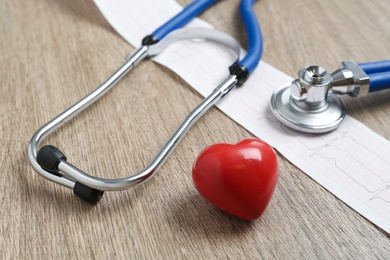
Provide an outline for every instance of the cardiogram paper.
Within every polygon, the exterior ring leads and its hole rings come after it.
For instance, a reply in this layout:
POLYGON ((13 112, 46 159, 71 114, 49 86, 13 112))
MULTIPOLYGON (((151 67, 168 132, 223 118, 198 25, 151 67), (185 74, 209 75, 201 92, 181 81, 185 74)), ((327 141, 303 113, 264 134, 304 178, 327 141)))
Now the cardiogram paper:
MULTIPOLYGON (((262 61, 243 88, 236 88, 218 104, 219 108, 230 117, 258 137, 269 143, 280 152, 290 161, 335 195, 368 219, 390 234, 390 165, 384 157, 390 155, 390 142, 366 127, 356 120, 348 116, 338 129, 328 134, 305 134, 290 129, 280 124, 273 116, 269 108, 269 102, 272 92, 279 86, 291 81, 292 78, 262 61)), ((195 43, 187 41, 176 43, 157 56, 154 60, 174 71, 198 91, 201 95, 206 96, 227 76, 227 67, 234 61, 234 57, 219 46, 211 43, 195 43)), ((151 33, 159 26, 183 8, 172 0, 148 0, 138 1, 118 0, 114 1, 94 0, 104 16, 123 38, 135 47, 139 46, 143 37, 151 33)), ((206 27, 213 27, 200 19, 196 19, 187 26, 206 27)))

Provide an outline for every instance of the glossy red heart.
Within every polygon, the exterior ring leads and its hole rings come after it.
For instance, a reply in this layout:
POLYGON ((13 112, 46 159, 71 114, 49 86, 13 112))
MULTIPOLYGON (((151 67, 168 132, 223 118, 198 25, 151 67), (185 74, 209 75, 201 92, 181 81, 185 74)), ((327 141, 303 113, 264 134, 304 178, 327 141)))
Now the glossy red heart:
POLYGON ((278 158, 275 152, 271 146, 265 142, 258 139, 251 138, 241 141, 234 145, 230 144, 215 144, 208 147, 203 150, 198 157, 193 166, 192 173, 193 181, 198 192, 207 200, 222 210, 237 217, 249 220, 254 220, 261 216, 270 201, 276 186, 279 174, 278 162, 278 158))

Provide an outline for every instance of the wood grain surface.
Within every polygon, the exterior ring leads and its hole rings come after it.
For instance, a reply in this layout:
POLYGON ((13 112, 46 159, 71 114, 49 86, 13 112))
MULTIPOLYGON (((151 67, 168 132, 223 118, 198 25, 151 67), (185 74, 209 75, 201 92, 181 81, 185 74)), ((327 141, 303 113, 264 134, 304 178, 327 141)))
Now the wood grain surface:
MULTIPOLYGON (((260 219, 250 222, 232 217, 209 204, 196 191, 191 180, 191 167, 196 157, 203 148, 217 142, 233 143, 252 135, 214 107, 196 124, 155 177, 145 184, 126 191, 107 193, 101 202, 94 206, 84 203, 73 195, 71 190, 47 181, 36 173, 29 165, 26 152, 29 139, 37 129, 97 86, 120 65, 133 48, 110 27, 91 0, 80 1, 72 0, 2 0, 0 4, 0 191, 0 259, 262 259, 390 259, 390 237, 323 188, 280 155, 280 179, 273 198, 267 210, 260 219)), ((201 96, 171 71, 147 59, 124 78, 122 82, 96 104, 51 135, 46 142, 61 147, 71 162, 91 174, 102 177, 125 177, 143 168, 159 149, 189 111, 201 101, 201 96)), ((331 70, 336 68, 341 60, 351 58, 360 62, 388 59, 390 51, 390 6, 388 0, 311 0, 259 0, 254 7, 262 28, 265 42, 263 60, 292 76, 305 64, 318 63, 331 70)), ((385 91, 356 99, 345 98, 349 114, 386 138, 390 140, 390 91, 385 91)), ((237 9, 239 1, 225 0, 203 14, 201 18, 237 38, 245 47, 246 41, 237 9)), ((190 0, 180 0, 181 5, 189 4, 190 0)))

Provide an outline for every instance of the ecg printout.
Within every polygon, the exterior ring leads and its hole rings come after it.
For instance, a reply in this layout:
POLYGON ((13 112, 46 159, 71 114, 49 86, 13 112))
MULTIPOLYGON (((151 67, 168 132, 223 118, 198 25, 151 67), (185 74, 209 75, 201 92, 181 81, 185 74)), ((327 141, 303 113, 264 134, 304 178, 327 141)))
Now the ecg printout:
MULTIPOLYGON (((243 87, 237 88, 218 103, 219 109, 248 130, 274 147, 290 161, 351 207, 390 234, 390 165, 384 156, 390 154, 390 141, 377 134, 356 120, 348 116, 337 130, 326 134, 304 134, 288 128, 279 123, 273 116, 269 107, 270 96, 277 87, 291 81, 290 77, 262 61, 258 67, 243 87)), ((222 47, 212 43, 187 41, 176 43, 157 56, 154 60, 169 68, 180 76, 199 92, 202 96, 207 96, 220 83, 228 76, 228 68, 235 59, 232 54, 222 47)), ((139 46, 143 37, 149 34, 182 9, 174 0, 146 0, 140 1, 118 0, 114 1, 94 0, 102 13, 119 34, 135 47, 139 46)), ((213 27, 204 21, 196 19, 187 26, 195 27, 213 27)))

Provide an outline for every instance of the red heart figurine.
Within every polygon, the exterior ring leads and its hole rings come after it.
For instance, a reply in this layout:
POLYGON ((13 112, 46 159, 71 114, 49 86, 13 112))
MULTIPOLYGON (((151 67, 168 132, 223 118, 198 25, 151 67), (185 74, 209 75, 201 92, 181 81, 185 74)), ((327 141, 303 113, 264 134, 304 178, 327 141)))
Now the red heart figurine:
POLYGON ((222 210, 235 216, 241 218, 248 220, 254 220, 261 216, 270 201, 276 186, 279 174, 278 163, 278 158, 275 152, 271 146, 265 142, 258 139, 251 138, 243 140, 234 145, 230 144, 216 144, 208 147, 203 150, 198 157, 193 166, 192 173, 193 181, 198 192, 207 200, 222 210))

